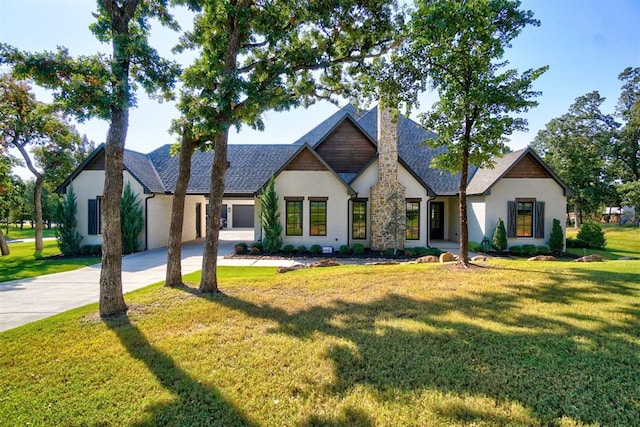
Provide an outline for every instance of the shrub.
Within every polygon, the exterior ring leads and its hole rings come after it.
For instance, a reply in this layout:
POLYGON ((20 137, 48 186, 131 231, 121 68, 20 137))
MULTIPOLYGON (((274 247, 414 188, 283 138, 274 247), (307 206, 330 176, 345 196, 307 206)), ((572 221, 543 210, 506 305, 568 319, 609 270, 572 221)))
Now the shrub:
POLYGON ((388 248, 384 250, 384 255, 387 256, 392 256, 396 254, 396 249, 394 248, 388 248))
POLYGON ((280 222, 280 215, 278 209, 278 200, 275 190, 274 175, 271 175, 264 193, 260 197, 261 206, 260 217, 260 222, 264 231, 263 242, 263 249, 269 253, 277 253, 282 245, 282 226, 280 222))
POLYGON ((606 244, 606 240, 602 229, 599 224, 594 223, 590 222, 586 222, 582 224, 582 225, 578 233, 577 238, 584 241, 588 243, 589 247, 598 249, 604 247, 606 244))
POLYGON ((69 187, 64 199, 56 204, 56 220, 58 224, 56 231, 56 238, 58 246, 62 254, 67 255, 74 255, 79 253, 80 249, 80 244, 82 237, 77 230, 77 207, 76 196, 71 185, 69 187))
POLYGON ((292 253, 294 251, 295 247, 292 245, 290 244, 284 245, 283 252, 288 253, 292 253))
POLYGON ((568 237, 566 240, 567 247, 570 248, 588 248, 590 247, 589 243, 581 239, 576 239, 568 237))
POLYGON ((535 255, 537 250, 535 245, 530 244, 526 244, 522 246, 523 255, 527 256, 531 256, 535 255))
POLYGON ((234 246, 234 251, 235 253, 240 255, 245 253, 247 251, 248 247, 248 246, 246 243, 242 242, 243 243, 239 243, 234 246))
POLYGON ((551 253, 551 250, 549 246, 546 245, 536 246, 536 253, 542 255, 547 255, 551 253))
POLYGON ((263 249, 263 245, 261 241, 257 241, 251 244, 251 248, 257 247, 261 252, 263 249))
POLYGON ((316 255, 321 253, 322 251, 322 247, 319 245, 315 244, 311 246, 310 249, 311 254, 315 254, 316 255))
POLYGON ((138 251, 139 247, 138 237, 144 228, 143 210, 142 206, 131 189, 129 182, 127 182, 124 189, 120 204, 121 231, 122 243, 122 254, 128 254, 138 251))
POLYGON ((357 255, 363 255, 365 251, 365 248, 363 244, 357 243, 355 244, 353 244, 352 249, 353 253, 357 255))
POLYGON ((90 250, 90 255, 99 256, 103 255, 102 254, 102 248, 100 244, 95 244, 97 245, 91 245, 90 250))
POLYGON ((405 248, 404 252, 405 256, 419 256, 434 255, 438 256, 444 252, 439 249, 435 248, 419 247, 414 247, 412 248, 405 248))
POLYGON ((407 257, 416 257, 418 252, 416 248, 405 248, 404 251, 404 255, 407 257))
POLYGON ((482 244, 477 242, 470 241, 469 243, 468 241, 468 247, 469 251, 474 252, 484 252, 484 248, 482 244))
POLYGON ((554 218, 553 221, 552 229, 548 243, 551 252, 555 254, 559 254, 563 250, 564 246, 564 238, 563 231, 561 225, 560 220, 554 218))
POLYGON ((79 247, 78 254, 81 255, 85 256, 87 255, 91 255, 93 245, 83 245, 79 247))
POLYGON ((250 254, 253 255, 259 255, 261 252, 260 248, 256 247, 258 246, 253 246, 252 248, 251 246, 250 254))
POLYGON ((347 245, 341 245, 339 249, 340 254, 344 255, 348 255, 351 254, 351 248, 347 245))
POLYGON ((513 255, 514 255, 518 256, 523 254, 523 250, 522 246, 516 245, 512 245, 514 246, 509 247, 509 252, 513 255))
POLYGON ((500 217, 494 231, 492 239, 492 247, 500 253, 504 251, 507 247, 507 239, 506 232, 503 220, 500 217))
POLYGON ((308 248, 304 245, 299 245, 296 250, 299 254, 303 254, 308 252, 308 248))

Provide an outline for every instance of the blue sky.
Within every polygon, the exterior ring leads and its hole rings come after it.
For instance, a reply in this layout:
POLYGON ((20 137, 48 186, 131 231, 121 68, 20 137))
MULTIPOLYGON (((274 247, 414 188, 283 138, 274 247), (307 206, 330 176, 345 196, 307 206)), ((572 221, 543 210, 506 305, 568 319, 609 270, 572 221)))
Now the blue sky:
MULTIPOLYGON (((640 0, 540 0, 522 2, 523 8, 532 10, 541 23, 541 27, 527 27, 515 41, 506 56, 511 66, 521 71, 546 65, 551 67, 534 85, 534 89, 542 92, 538 106, 522 116, 529 120, 529 132, 511 135, 510 146, 515 150, 526 146, 550 120, 564 113, 577 97, 597 89, 607 100, 604 110, 613 113, 621 85, 616 76, 627 66, 640 66, 640 0)), ((100 50, 108 53, 108 46, 98 43, 88 29, 96 3, 90 0, 0 0, 0 41, 31 51, 53 50, 58 46, 66 46, 73 55, 90 54, 100 50)), ((239 133, 231 131, 230 143, 291 143, 337 109, 324 101, 306 110, 302 109, 281 113, 270 112, 265 115, 266 130, 260 133, 245 128, 239 133)), ((167 132, 171 120, 179 115, 171 103, 159 104, 146 98, 141 94, 138 108, 131 112, 127 148, 146 153, 163 144, 175 142, 175 137, 167 132)), ((163 54, 168 55, 177 38, 176 34, 160 28, 154 28, 152 42, 163 54)), ((97 143, 104 141, 107 128, 107 122, 94 120, 78 126, 79 130, 97 143)), ((419 112, 427 111, 435 95, 425 94, 419 112)), ((187 65, 191 58, 185 56, 178 59, 187 65)), ((39 99, 46 100, 46 93, 38 92, 39 99)))

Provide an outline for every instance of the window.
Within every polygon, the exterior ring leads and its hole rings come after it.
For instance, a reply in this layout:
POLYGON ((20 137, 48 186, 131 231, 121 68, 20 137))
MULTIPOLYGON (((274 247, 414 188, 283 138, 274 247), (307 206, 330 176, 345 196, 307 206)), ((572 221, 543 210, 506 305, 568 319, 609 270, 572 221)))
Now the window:
POLYGON ((302 208, 303 198, 285 198, 286 206, 286 235, 293 236, 302 236, 303 218, 303 206, 302 208))
POLYGON ((97 196, 97 199, 88 199, 88 235, 96 235, 101 234, 101 196, 97 196))
POLYGON ((309 198, 310 202, 310 224, 309 235, 314 236, 327 236, 327 203, 326 198, 309 198))
POLYGON ((352 239, 366 239, 367 227, 366 219, 367 205, 367 200, 353 200, 352 225, 352 239))
POLYGON ((517 200, 508 202, 507 211, 508 211, 507 236, 511 238, 524 237, 544 238, 545 232, 544 222, 545 220, 545 203, 537 201, 534 199, 515 199, 517 200))
POLYGON ((407 240, 419 240, 420 236, 420 199, 408 199, 406 202, 406 225, 405 236, 407 240))

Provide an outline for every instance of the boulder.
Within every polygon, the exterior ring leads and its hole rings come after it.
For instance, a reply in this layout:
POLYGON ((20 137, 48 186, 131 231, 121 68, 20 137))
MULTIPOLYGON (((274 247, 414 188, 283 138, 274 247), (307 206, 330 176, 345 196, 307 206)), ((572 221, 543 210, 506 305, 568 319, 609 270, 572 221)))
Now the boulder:
POLYGON ((276 273, 284 273, 288 272, 302 269, 307 268, 307 266, 303 264, 295 264, 295 265, 288 267, 282 266, 277 269, 276 273))
POLYGON ((529 257, 527 261, 556 261, 556 259, 554 256, 548 255, 539 255, 530 258, 529 257))
POLYGON ((605 260, 601 255, 597 254, 594 254, 590 255, 584 256, 573 261, 576 262, 601 262, 605 260))
POLYGON ((472 258, 471 257, 471 261, 477 262, 480 261, 486 261, 486 260, 491 258, 490 256, 481 254, 482 255, 477 255, 472 258))
POLYGON ((618 258, 618 260, 638 260, 638 258, 630 256, 625 256, 618 258))
POLYGON ((439 257, 434 255, 425 255, 427 256, 423 256, 416 259, 416 263, 432 263, 439 262, 439 257))
POLYGON ((454 261, 456 260, 456 256, 453 254, 449 252, 445 252, 440 255, 439 260, 441 263, 454 261))
POLYGON ((340 266, 341 264, 337 262, 333 259, 323 259, 323 260, 315 262, 310 265, 310 267, 314 268, 321 267, 329 267, 340 266))

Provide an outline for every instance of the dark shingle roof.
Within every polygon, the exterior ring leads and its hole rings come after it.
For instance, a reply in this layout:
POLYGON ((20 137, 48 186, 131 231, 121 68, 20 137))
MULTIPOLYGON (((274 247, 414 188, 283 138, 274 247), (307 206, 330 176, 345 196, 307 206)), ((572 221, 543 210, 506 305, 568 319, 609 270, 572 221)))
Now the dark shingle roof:
POLYGON ((125 168, 145 187, 147 192, 156 193, 163 193, 166 191, 165 187, 148 155, 129 150, 124 151, 123 161, 125 168))

